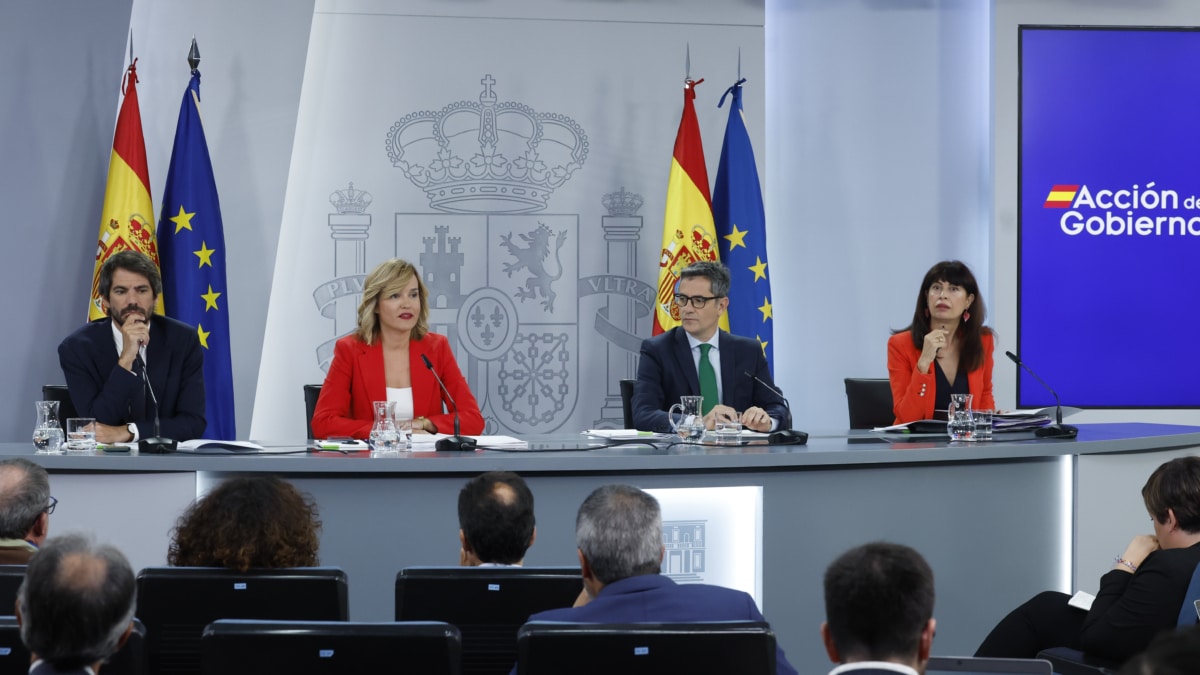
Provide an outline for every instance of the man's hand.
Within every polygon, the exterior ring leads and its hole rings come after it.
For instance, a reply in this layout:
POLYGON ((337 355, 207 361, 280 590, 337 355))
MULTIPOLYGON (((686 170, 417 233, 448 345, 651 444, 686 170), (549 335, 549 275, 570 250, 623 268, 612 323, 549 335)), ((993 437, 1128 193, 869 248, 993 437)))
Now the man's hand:
POLYGON ((744 427, 756 432, 766 432, 770 431, 772 420, 765 410, 759 407, 751 407, 742 413, 741 418, 741 422, 744 427))
POLYGON ((128 429, 126 425, 112 426, 97 422, 93 424, 96 442, 104 444, 111 444, 129 442, 133 440, 133 435, 128 429))
POLYGON ((718 421, 724 421, 737 420, 738 416, 737 411, 728 406, 718 404, 711 409, 703 418, 706 430, 714 430, 715 426, 718 421))
POLYGON ((127 370, 132 371, 134 362, 140 348, 149 343, 149 323, 147 317, 136 311, 127 313, 124 319, 124 323, 120 325, 123 341, 122 351, 119 361, 120 365, 127 370))

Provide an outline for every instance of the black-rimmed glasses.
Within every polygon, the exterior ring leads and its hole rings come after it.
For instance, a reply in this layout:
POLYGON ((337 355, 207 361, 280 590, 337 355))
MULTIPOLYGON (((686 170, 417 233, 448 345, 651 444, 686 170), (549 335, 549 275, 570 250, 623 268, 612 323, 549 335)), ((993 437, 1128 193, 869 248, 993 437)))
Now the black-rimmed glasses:
POLYGON ((54 511, 58 502, 56 498, 50 495, 48 505, 44 512, 48 515, 52 515, 54 511))
POLYGON ((694 308, 699 309, 704 308, 709 301, 720 299, 721 296, 689 296, 677 293, 674 297, 674 303, 681 308, 686 306, 690 303, 694 308))

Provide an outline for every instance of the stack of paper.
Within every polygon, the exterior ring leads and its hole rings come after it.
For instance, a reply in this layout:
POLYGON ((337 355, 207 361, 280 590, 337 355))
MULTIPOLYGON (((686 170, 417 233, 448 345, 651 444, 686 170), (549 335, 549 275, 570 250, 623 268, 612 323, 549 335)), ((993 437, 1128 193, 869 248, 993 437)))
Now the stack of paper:
MULTIPOLYGON (((476 439, 479 448, 493 448, 516 449, 528 448, 528 442, 509 436, 495 435, 471 436, 476 439)), ((441 439, 451 437, 446 434, 414 434, 412 437, 413 451, 434 451, 436 442, 441 439)))

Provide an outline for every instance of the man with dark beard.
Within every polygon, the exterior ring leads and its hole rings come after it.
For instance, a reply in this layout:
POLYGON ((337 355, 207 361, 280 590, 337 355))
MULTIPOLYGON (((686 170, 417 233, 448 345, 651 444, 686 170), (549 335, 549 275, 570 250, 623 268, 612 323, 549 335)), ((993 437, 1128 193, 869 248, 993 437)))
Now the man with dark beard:
POLYGON ((137 251, 123 251, 110 256, 101 267, 98 286, 102 307, 109 318, 94 321, 73 332, 59 345, 59 357, 73 404, 81 417, 95 417, 96 440, 100 443, 128 442, 154 435, 155 409, 153 399, 146 391, 146 376, 158 401, 161 436, 180 441, 202 437, 206 428, 203 359, 197 330, 183 323, 153 313, 157 297, 163 290, 158 268, 149 257, 137 251))

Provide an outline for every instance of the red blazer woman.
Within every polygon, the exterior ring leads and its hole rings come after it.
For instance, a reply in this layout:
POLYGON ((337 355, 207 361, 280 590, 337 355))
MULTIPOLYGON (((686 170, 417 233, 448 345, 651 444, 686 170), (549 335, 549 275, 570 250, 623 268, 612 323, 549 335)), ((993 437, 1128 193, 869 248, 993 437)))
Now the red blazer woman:
MULTIPOLYGON (((927 374, 917 371, 917 363, 920 358, 921 350, 914 345, 911 331, 905 331, 891 336, 888 342, 888 366, 896 424, 932 419, 934 414, 936 381, 935 367, 931 365, 927 374)), ((992 382, 994 339, 990 332, 982 332, 981 337, 984 357, 982 366, 967 373, 969 392, 974 396, 972 407, 980 409, 995 409, 992 382)))
MULTIPOLYGON (((367 439, 374 422, 373 401, 387 400, 385 370, 381 339, 369 346, 353 334, 339 339, 313 415, 312 430, 315 437, 348 436, 358 439, 367 439)), ((466 435, 478 435, 484 431, 484 422, 477 402, 461 373, 446 338, 437 333, 427 333, 423 338, 411 340, 409 344, 410 374, 415 418, 425 416, 435 425, 439 433, 453 434, 454 418, 451 405, 447 401, 444 409, 441 391, 433 375, 421 359, 422 354, 428 357, 458 406, 461 432, 466 435)))

